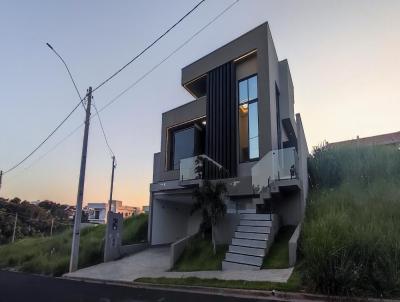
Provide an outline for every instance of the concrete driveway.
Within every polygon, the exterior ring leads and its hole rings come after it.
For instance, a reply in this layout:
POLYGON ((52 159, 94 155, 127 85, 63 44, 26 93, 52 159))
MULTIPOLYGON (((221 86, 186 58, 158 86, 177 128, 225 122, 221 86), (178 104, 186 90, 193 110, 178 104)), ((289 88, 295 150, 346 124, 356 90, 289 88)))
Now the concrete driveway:
POLYGON ((223 280, 269 281, 270 282, 287 282, 293 271, 293 268, 281 269, 266 269, 254 271, 206 271, 184 272, 169 272, 170 265, 170 247, 159 247, 155 248, 149 248, 130 256, 118 260, 100 264, 79 270, 72 273, 65 274, 64 277, 105 281, 131 282, 139 278, 146 277, 156 277, 179 278, 191 277, 206 278, 215 278, 223 280))
POLYGON ((118 260, 100 264, 86 268, 78 270, 72 273, 65 274, 64 277, 91 279, 131 282, 136 279, 142 277, 155 275, 163 273, 169 269, 170 257, 170 247, 159 247, 157 248, 149 248, 130 256, 118 260))

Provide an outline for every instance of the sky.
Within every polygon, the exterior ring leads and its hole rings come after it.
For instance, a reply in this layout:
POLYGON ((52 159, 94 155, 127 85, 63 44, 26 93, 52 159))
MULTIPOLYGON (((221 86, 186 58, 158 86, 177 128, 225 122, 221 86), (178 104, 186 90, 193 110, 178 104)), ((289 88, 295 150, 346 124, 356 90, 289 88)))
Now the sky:
MULTIPOLYGON (((330 142, 391 132, 399 131, 400 93, 399 84, 400 54, 400 0, 241 0, 228 11, 100 114, 111 146, 117 158, 114 191, 114 198, 136 206, 148 204, 154 152, 160 151, 161 116, 163 112, 192 100, 192 96, 180 85, 181 68, 265 22, 269 23, 279 59, 288 59, 295 88, 295 112, 301 113, 309 149, 325 140, 330 142)), ((0 0, 0 113, 1 123, 0 148, 0 169, 6 170, 27 155, 77 104, 78 98, 63 66, 55 55, 44 45, 48 41, 66 60, 82 94, 91 86, 96 86, 132 58, 194 6, 198 0, 178 0, 116 1, 96 0, 40 1, 0 0)), ((64 140, 84 119, 84 109, 80 108, 52 138, 22 166, 4 176, 0 196, 11 198, 16 196, 28 200, 51 200, 63 203, 74 204, 76 200, 83 132, 83 127, 64 140)), ((99 109, 150 70, 235 0, 206 0, 201 6, 148 52, 94 94, 94 101, 99 109)), ((93 117, 90 130, 84 202, 107 201, 109 193, 111 162, 97 119, 93 117)))

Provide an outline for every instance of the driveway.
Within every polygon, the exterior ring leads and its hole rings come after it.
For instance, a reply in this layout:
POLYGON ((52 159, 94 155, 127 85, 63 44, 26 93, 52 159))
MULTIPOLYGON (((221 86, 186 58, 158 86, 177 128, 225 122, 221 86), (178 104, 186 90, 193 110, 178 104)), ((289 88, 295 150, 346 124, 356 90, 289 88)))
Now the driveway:
POLYGON ((170 256, 170 247, 159 247, 157 248, 149 248, 133 255, 114 261, 105 263, 82 269, 72 273, 65 274, 64 277, 83 279, 110 281, 131 282, 139 278, 146 277, 156 277, 179 278, 189 277, 208 278, 215 278, 223 280, 267 281, 270 282, 287 282, 292 273, 293 268, 283 269, 269 269, 253 271, 206 271, 184 272, 169 272, 170 256))
POLYGON ((88 279, 109 280, 116 281, 131 282, 138 278, 155 274, 159 274, 163 273, 169 269, 170 257, 170 247, 159 247, 157 248, 149 248, 135 254, 123 258, 119 260, 103 263, 93 266, 75 271, 75 272, 63 275, 66 277, 88 279))

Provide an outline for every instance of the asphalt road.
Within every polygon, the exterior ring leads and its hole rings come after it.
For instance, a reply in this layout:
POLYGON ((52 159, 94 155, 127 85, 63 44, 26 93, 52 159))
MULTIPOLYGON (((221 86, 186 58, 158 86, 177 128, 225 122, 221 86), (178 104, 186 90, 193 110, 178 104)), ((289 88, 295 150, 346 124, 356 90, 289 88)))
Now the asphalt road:
POLYGON ((200 301, 212 302, 217 301, 233 301, 237 302, 262 301, 267 301, 258 299, 246 298, 239 298, 206 293, 197 293, 164 289, 142 288, 84 282, 19 273, 0 271, 0 302, 64 302, 117 302, 150 301, 165 302, 172 301, 176 302, 185 301, 193 302, 200 301))

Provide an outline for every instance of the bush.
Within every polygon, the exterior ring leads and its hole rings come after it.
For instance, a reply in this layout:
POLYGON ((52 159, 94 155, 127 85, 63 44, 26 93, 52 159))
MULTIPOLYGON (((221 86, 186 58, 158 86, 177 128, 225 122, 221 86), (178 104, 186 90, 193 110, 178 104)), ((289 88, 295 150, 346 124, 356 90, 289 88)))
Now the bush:
POLYGON ((376 296, 377 297, 387 297, 400 295, 400 200, 400 152, 392 147, 361 147, 359 148, 327 149, 317 149, 309 161, 309 168, 313 188, 310 194, 301 240, 301 251, 303 259, 303 279, 310 289, 327 294, 376 296))

